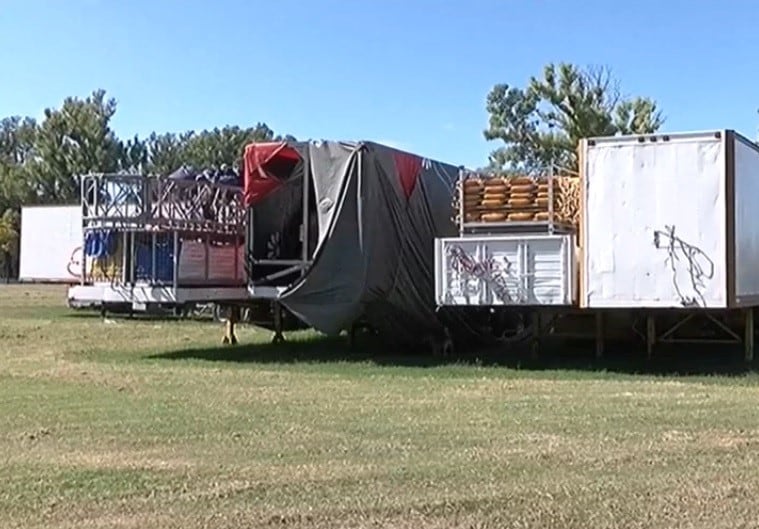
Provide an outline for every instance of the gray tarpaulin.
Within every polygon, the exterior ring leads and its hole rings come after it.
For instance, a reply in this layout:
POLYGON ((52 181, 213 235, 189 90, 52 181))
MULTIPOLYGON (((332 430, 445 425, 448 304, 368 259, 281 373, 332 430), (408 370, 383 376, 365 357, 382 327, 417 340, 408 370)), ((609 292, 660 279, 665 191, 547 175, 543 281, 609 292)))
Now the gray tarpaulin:
POLYGON ((330 334, 346 329, 363 315, 375 329, 402 342, 419 341, 424 335, 440 331, 434 297, 434 237, 456 235, 456 227, 452 220, 451 199, 458 173, 457 167, 424 158, 371 142, 326 142, 256 143, 248 146, 245 155, 245 203, 252 208, 255 221, 248 229, 258 257, 282 258, 284 250, 271 251, 275 242, 282 247, 288 237, 298 240, 302 214, 304 170, 310 177, 312 218, 309 256, 313 254, 313 264, 303 277, 292 280, 280 299, 289 310, 315 329, 330 334))

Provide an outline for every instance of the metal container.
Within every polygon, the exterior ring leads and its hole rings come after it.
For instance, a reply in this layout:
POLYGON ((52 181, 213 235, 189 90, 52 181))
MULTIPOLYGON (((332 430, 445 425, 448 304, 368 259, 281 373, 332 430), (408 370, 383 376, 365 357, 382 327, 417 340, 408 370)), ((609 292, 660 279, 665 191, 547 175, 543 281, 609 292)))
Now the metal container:
POLYGON ((438 306, 566 306, 574 304, 576 289, 575 235, 569 233, 557 235, 536 234, 470 235, 453 238, 437 238, 435 248, 435 298, 438 306))
POLYGON ((591 308, 676 308, 695 307, 719 309, 759 305, 759 217, 755 213, 759 200, 759 146, 730 129, 706 132, 584 139, 580 146, 584 209, 581 238, 582 253, 581 306, 591 308))

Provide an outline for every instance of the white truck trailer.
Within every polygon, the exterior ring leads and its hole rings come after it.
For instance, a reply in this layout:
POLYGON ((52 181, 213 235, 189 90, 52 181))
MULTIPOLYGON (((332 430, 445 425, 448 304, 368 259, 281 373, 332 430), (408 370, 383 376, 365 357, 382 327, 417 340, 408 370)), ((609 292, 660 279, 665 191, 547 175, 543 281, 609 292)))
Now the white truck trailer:
POLYGON ((81 209, 80 205, 61 205, 43 206, 24 206, 21 210, 21 227, 19 251, 19 280, 23 282, 72 284, 81 281, 81 268, 80 264, 83 240, 81 209))

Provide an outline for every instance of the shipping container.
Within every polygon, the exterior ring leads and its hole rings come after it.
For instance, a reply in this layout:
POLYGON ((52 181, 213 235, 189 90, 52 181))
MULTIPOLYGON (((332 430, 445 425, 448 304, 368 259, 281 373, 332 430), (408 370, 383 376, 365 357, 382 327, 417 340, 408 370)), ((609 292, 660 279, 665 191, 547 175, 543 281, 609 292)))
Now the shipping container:
POLYGON ((581 239, 581 306, 588 308, 694 308, 726 309, 759 305, 759 219, 755 208, 759 201, 759 146, 730 129, 707 132, 595 138, 583 140, 580 145, 581 170, 583 179, 583 217, 581 239))
POLYGON ((26 206, 21 208, 21 223, 19 253, 19 280, 30 282, 76 283, 81 280, 82 269, 81 264, 83 244, 82 209, 80 205, 59 205, 54 206, 26 206))

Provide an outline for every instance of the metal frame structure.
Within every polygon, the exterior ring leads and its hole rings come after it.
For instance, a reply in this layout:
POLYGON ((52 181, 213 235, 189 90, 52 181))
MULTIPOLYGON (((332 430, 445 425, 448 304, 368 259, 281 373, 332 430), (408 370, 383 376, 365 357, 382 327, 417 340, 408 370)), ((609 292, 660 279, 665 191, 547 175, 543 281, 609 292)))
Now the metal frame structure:
POLYGON ((100 174, 86 174, 80 178, 83 231, 85 235, 100 231, 112 231, 119 238, 121 253, 120 274, 105 281, 94 280, 88 269, 90 258, 83 251, 81 284, 69 290, 69 305, 112 305, 131 304, 136 310, 144 310, 147 304, 180 305, 193 301, 243 301, 247 298, 243 270, 245 260, 235 256, 235 279, 214 279, 210 277, 210 248, 218 243, 233 243, 235 248, 244 247, 245 213, 241 188, 207 181, 184 181, 138 174, 100 174), (189 280, 180 280, 179 269, 180 244, 183 238, 203 240, 205 259, 202 277, 189 280), (159 247, 172 247, 171 273, 159 278, 157 258, 159 247), (137 245, 149 247, 150 257, 149 271, 137 274, 137 245))
POLYGON ((550 164, 547 172, 548 190, 548 221, 514 221, 492 222, 466 222, 464 206, 464 181, 471 175, 483 176, 478 173, 460 167, 458 181, 458 227, 460 235, 475 233, 485 234, 530 233, 546 233, 550 235, 556 234, 573 233, 579 231, 574 226, 556 221, 554 207, 554 180, 558 177, 557 170, 566 173, 574 173, 573 177, 580 177, 577 173, 554 164, 550 164))
POLYGON ((83 209, 84 231, 97 229, 134 230, 170 230, 212 233, 242 234, 245 219, 241 188, 204 181, 186 181, 132 174, 89 174, 81 177, 81 193, 83 209))
MULTIPOLYGON (((311 173, 309 164, 304 159, 302 182, 302 203, 301 222, 299 232, 299 237, 302 244, 301 249, 301 255, 299 259, 256 259, 251 255, 246 258, 246 266, 250 267, 258 265, 286 267, 260 278, 248 281, 248 291, 253 298, 260 299, 269 299, 276 300, 287 290, 288 286, 272 285, 273 281, 299 272, 300 277, 304 276, 313 262, 313 253, 317 248, 310 248, 310 232, 309 228, 311 212, 311 173)), ((254 220, 255 210, 251 209, 249 214, 251 219, 251 228, 248 232, 249 240, 246 245, 249 249, 253 247, 254 231, 255 224, 254 220)), ((360 182, 362 173, 361 168, 361 151, 359 151, 359 166, 358 177, 360 182)))

